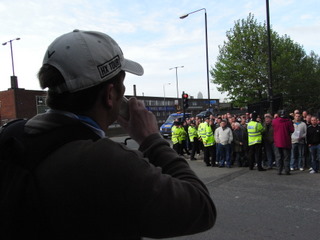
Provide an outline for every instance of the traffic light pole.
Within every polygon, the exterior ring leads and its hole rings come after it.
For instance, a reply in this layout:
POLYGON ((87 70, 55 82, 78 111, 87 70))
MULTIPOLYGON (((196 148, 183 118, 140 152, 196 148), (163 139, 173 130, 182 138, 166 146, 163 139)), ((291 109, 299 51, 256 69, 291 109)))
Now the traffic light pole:
POLYGON ((185 94, 183 90, 182 95, 182 99, 183 113, 183 122, 185 119, 185 94))
POLYGON ((183 113, 183 120, 185 120, 185 112, 189 105, 188 104, 188 99, 189 95, 183 91, 182 96, 183 113))

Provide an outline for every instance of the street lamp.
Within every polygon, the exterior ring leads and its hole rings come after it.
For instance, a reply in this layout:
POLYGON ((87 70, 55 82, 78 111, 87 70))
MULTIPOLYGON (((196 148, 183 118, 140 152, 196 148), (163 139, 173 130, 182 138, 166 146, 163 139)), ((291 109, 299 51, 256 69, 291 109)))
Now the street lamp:
POLYGON ((2 45, 7 45, 5 44, 10 43, 11 54, 12 66, 13 76, 15 76, 14 67, 13 53, 12 46, 12 41, 16 40, 20 40, 20 38, 16 38, 11 40, 10 40, 6 42, 2 43, 2 45))
POLYGON ((13 52, 12 46, 12 42, 15 40, 20 40, 20 38, 17 38, 10 40, 6 42, 2 43, 2 45, 7 45, 7 43, 10 43, 11 54, 12 66, 13 76, 11 76, 11 84, 12 88, 16 88, 18 87, 17 84, 18 86, 17 81, 17 77, 15 76, 14 67, 13 52))
POLYGON ((165 95, 166 97, 165 92, 165 85, 171 85, 171 83, 166 83, 164 84, 163 85, 163 89, 164 97, 164 101, 163 105, 165 110, 164 111, 166 116, 167 108, 165 101, 165 95))
POLYGON ((177 98, 179 98, 178 82, 178 75, 177 70, 178 68, 182 68, 185 66, 177 66, 175 67, 169 68, 169 70, 175 69, 176 71, 176 82, 177 94, 177 98))
POLYGON ((165 104, 165 95, 166 97, 165 92, 165 85, 171 85, 171 83, 166 83, 164 84, 163 85, 164 100, 164 106, 165 104))
POLYGON ((183 19, 187 17, 191 14, 204 10, 205 14, 205 33, 206 49, 206 60, 207 76, 207 83, 208 99, 209 109, 210 107, 210 97, 209 76, 209 70, 208 53, 208 44, 207 27, 207 13, 205 8, 202 8, 184 15, 180 16, 180 19, 183 19))

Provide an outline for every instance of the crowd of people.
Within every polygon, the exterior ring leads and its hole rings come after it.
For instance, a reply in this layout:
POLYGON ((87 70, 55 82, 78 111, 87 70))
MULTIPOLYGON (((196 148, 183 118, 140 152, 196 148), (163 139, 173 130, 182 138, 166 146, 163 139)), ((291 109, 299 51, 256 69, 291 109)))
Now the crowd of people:
POLYGON ((279 175, 283 174, 290 175, 292 171, 303 171, 308 169, 312 173, 316 173, 319 171, 320 149, 320 123, 319 118, 310 114, 306 111, 301 112, 297 110, 289 114, 284 109, 273 115, 267 113, 261 116, 254 112, 241 115, 233 115, 229 113, 221 115, 208 115, 202 118, 196 117, 187 118, 183 121, 177 118, 172 129, 172 138, 173 148, 179 155, 190 154, 190 160, 196 160, 202 151, 205 165, 210 166, 225 167, 230 168, 234 166, 243 167, 249 167, 250 171, 256 168, 259 172, 274 169, 276 169, 279 175))

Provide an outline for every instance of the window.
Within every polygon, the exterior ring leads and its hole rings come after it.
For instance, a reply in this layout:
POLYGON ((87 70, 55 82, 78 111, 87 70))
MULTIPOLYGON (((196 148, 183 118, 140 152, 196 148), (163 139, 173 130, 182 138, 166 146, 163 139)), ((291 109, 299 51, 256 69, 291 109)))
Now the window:
POLYGON ((46 104, 46 96, 36 96, 36 102, 37 106, 45 106, 46 104))
POLYGON ((47 112, 49 108, 47 107, 46 102, 46 96, 36 96, 36 104, 37 112, 38 114, 47 112))

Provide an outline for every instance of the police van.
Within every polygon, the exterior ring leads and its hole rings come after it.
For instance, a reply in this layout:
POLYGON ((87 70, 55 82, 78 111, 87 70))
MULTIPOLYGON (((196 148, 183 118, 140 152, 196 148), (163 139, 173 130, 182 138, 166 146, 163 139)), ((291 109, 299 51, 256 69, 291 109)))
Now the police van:
MULTIPOLYGON (((171 129, 175 120, 177 119, 182 120, 183 118, 183 113, 172 113, 174 114, 170 114, 164 124, 162 124, 160 128, 160 132, 163 137, 167 137, 171 136, 171 129)), ((185 113, 185 118, 190 118, 191 116, 191 114, 189 113, 185 113)))

